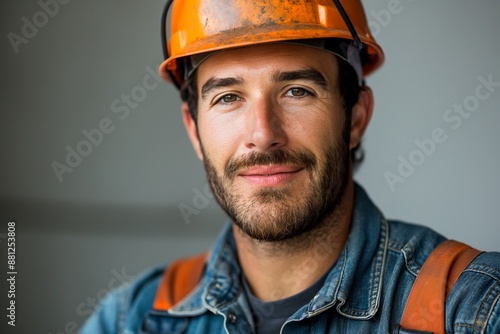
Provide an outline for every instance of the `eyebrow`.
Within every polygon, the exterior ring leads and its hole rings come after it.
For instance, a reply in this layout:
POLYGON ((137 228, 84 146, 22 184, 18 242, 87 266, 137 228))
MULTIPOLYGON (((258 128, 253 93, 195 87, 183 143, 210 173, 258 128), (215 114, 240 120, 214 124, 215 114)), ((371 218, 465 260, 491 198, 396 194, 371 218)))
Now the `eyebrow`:
MULTIPOLYGON (((273 82, 278 82, 300 80, 308 80, 320 86, 325 89, 328 88, 328 84, 324 76, 317 70, 308 68, 308 69, 299 70, 291 71, 277 72, 272 75, 273 82)), ((244 83, 244 80, 240 77, 233 77, 221 78, 211 77, 204 83, 201 89, 201 95, 202 99, 205 99, 207 94, 212 90, 218 88, 231 86, 236 85, 240 85, 244 83)))
POLYGON ((299 80, 306 80, 311 81, 325 89, 328 88, 328 83, 324 76, 318 71, 311 68, 306 69, 293 71, 280 72, 274 73, 272 78, 274 82, 290 81, 299 80))
POLYGON ((244 80, 242 78, 238 77, 219 78, 211 77, 212 78, 208 79, 202 87, 201 90, 202 100, 206 97, 207 93, 214 89, 222 87, 226 87, 235 85, 239 85, 243 84, 244 80))

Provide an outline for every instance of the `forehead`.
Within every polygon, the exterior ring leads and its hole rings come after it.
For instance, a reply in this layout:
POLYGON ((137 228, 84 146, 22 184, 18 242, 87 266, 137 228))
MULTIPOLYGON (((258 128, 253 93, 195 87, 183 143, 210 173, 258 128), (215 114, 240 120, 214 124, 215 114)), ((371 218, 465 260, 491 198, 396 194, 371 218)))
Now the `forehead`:
POLYGON ((266 44, 232 49, 218 52, 211 55, 201 63, 198 69, 198 82, 202 83, 212 77, 231 77, 236 75, 241 76, 246 74, 251 75, 256 75, 269 76, 277 72, 305 69, 315 69, 324 75, 327 80, 336 78, 337 74, 337 60, 335 55, 328 51, 321 49, 297 44, 275 43, 266 44))

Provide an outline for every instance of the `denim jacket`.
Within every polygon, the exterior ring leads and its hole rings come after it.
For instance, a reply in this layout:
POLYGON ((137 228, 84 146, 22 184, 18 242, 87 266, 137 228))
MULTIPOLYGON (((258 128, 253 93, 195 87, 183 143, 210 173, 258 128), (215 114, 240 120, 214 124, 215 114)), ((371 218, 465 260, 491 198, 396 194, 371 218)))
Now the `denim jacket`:
MULTIPOLYGON (((311 301, 296 311, 282 326, 281 333, 296 334, 301 333, 400 333, 399 325, 409 292, 420 269, 430 253, 445 238, 428 228, 396 221, 387 221, 370 200, 362 188, 356 185, 356 197, 351 231, 343 251, 329 273, 324 285, 311 301)), ((208 334, 225 333, 252 333, 258 319, 266 316, 266 309, 252 315, 241 284, 241 270, 238 263, 234 238, 228 222, 212 250, 202 279, 194 291, 167 313, 153 310, 152 305, 164 267, 159 267, 144 274, 132 284, 117 290, 108 295, 82 329, 81 334, 118 333, 122 334, 141 333, 157 334, 162 333, 208 334)), ((500 333, 500 253, 489 252, 481 254, 470 264, 457 281, 446 302, 446 333, 500 333)), ((301 268, 294 268, 287 276, 292 280, 301 275, 301 268)), ((317 252, 329 251, 328 245, 318 245, 317 252)), ((435 315, 429 313, 429 319, 435 315)))

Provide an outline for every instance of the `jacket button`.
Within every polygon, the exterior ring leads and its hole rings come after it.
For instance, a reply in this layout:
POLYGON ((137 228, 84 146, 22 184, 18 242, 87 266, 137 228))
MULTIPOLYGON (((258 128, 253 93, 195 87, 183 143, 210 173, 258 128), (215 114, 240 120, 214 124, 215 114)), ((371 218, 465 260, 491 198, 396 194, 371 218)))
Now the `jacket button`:
POLYGON ((228 313, 227 317, 230 323, 235 323, 237 320, 237 316, 232 312, 228 312, 228 313))

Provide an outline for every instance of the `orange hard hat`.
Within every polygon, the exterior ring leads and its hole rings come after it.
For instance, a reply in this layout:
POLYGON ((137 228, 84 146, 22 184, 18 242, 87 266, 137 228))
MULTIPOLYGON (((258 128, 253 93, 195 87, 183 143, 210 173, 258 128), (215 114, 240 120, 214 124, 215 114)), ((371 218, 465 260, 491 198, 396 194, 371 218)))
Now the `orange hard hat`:
POLYGON ((354 43, 361 53, 362 77, 368 75, 383 63, 384 57, 382 49, 376 42, 370 32, 362 4, 360 0, 344 0, 342 4, 336 0, 183 0, 168 0, 162 18, 162 36, 165 58, 159 69, 160 74, 166 79, 174 82, 177 87, 181 87, 190 70, 188 65, 190 57, 209 52, 264 43, 314 39, 338 39, 354 43), (166 24, 169 8, 173 4, 170 16, 170 36, 167 40, 167 29, 166 24))

